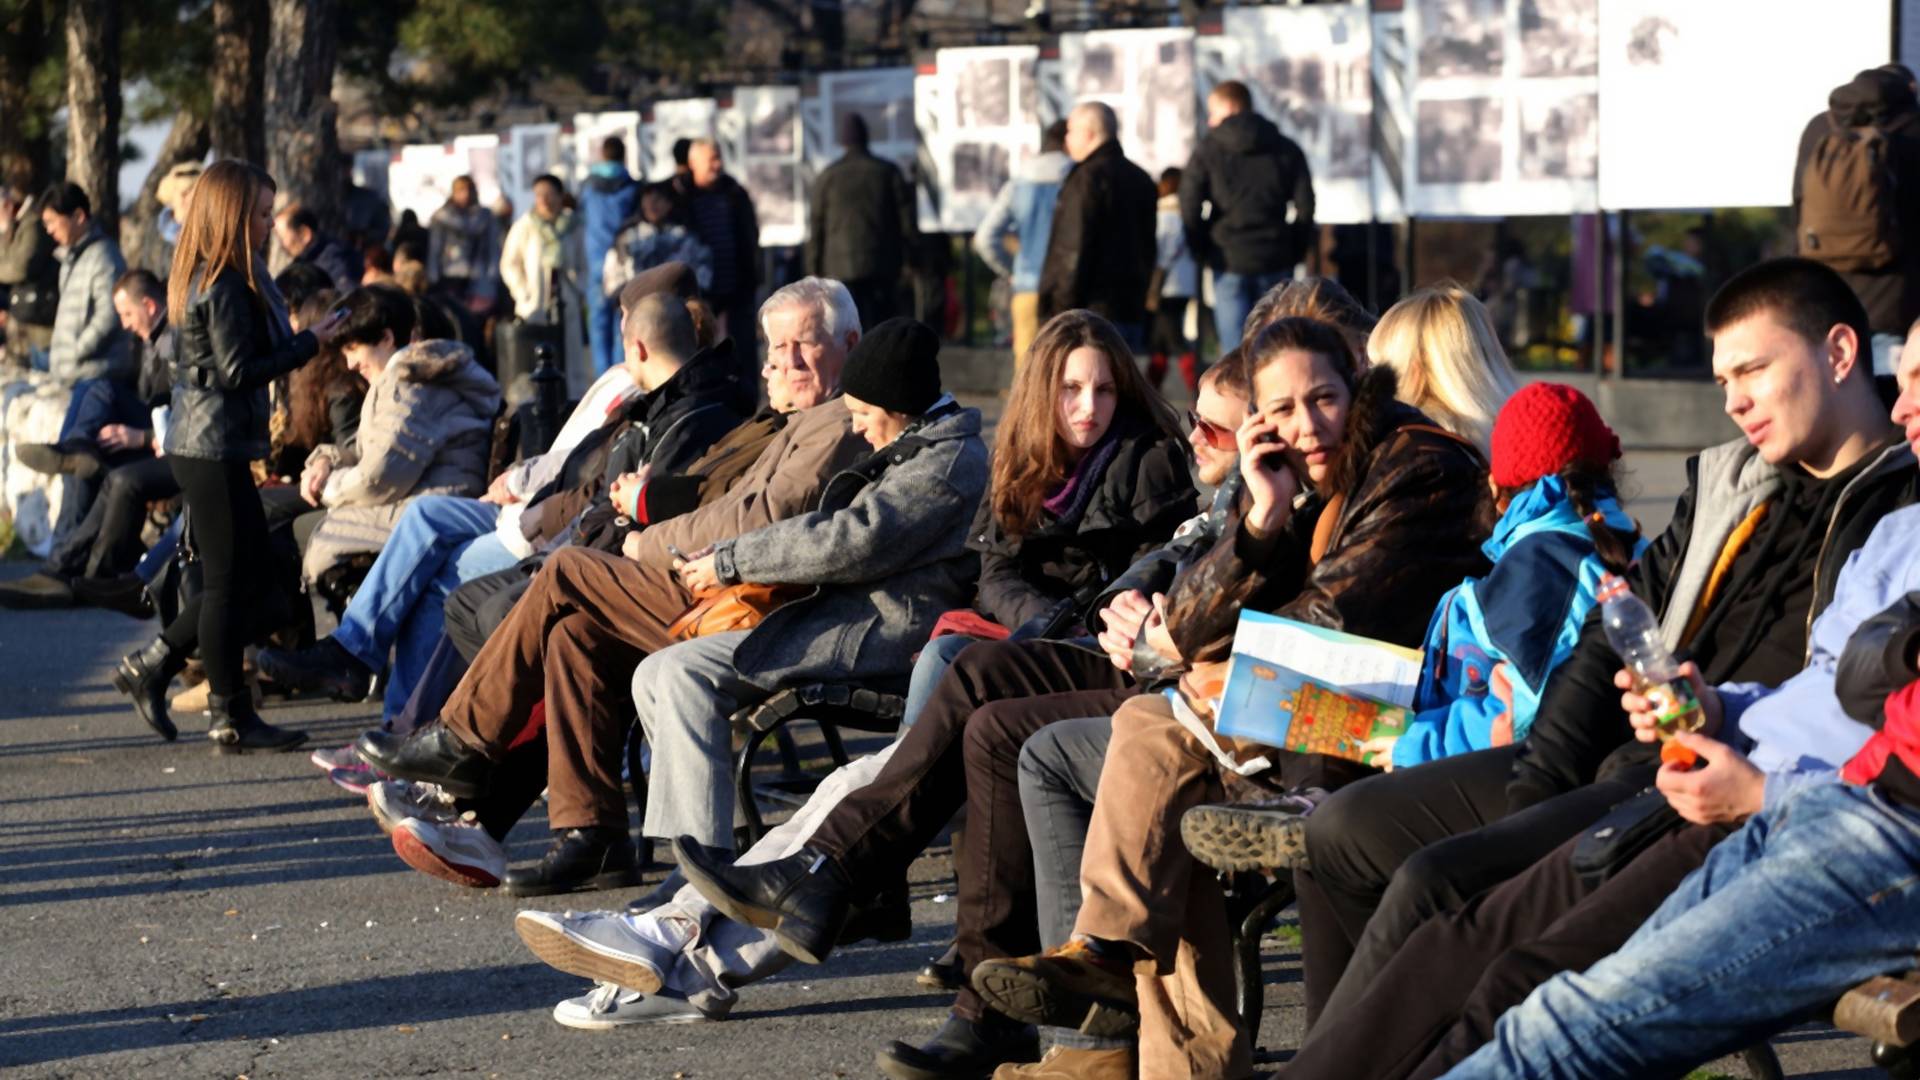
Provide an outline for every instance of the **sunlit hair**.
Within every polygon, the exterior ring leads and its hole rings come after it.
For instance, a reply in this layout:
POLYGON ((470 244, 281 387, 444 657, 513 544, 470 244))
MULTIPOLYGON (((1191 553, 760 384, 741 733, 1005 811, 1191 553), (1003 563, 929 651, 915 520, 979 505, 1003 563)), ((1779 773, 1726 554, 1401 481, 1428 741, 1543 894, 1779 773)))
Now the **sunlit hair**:
POLYGON ((848 330, 857 334, 863 331, 857 307, 847 287, 839 281, 817 276, 809 276, 788 284, 773 292, 760 307, 758 320, 763 337, 766 332, 766 321, 770 314, 792 307, 811 306, 820 322, 822 331, 828 339, 839 340, 848 330))
MULTIPOLYGON (((288 443, 309 450, 338 435, 331 431, 328 397, 341 390, 364 394, 366 382, 349 369, 340 349, 331 344, 321 348, 313 360, 294 370, 290 377, 288 394, 289 412, 288 443)), ((300 326, 311 326, 324 319, 337 304, 338 294, 329 287, 308 296, 296 312, 300 326)))
POLYGON ((249 290, 258 298, 261 289, 254 272, 254 254, 266 237, 253 236, 253 209, 259 199, 271 200, 277 188, 270 175, 252 164, 229 159, 214 163, 197 180, 169 273, 168 300, 169 318, 177 325, 183 324, 194 287, 210 285, 225 270, 236 267, 244 274, 249 290))
POLYGON ((1058 314, 1041 327, 1016 375, 996 437, 989 496, 996 521, 1009 536, 1022 536, 1038 524, 1046 497, 1066 480, 1072 468, 1071 449, 1059 424, 1057 402, 1069 354, 1083 347, 1096 348, 1106 356, 1116 395, 1115 423, 1128 416, 1157 426, 1177 441, 1183 439, 1182 426, 1172 409, 1143 378, 1126 343, 1111 322, 1089 311, 1075 309, 1058 314))
POLYGON ((1386 312, 1366 344, 1371 362, 1392 367, 1398 374, 1398 399, 1420 410, 1440 426, 1488 451, 1494 418, 1519 385, 1484 304, 1457 284, 1446 283, 1415 291, 1386 312))
POLYGON ((1242 347, 1250 384, 1265 369, 1286 353, 1300 351, 1325 358, 1350 392, 1356 386, 1363 369, 1342 329, 1327 321, 1300 316, 1284 316, 1274 320, 1242 347))
POLYGON ((1334 279, 1317 276, 1286 281, 1271 289, 1256 301, 1243 325, 1242 341, 1249 341, 1274 321, 1287 316, 1313 319, 1333 325, 1345 335, 1361 367, 1365 366, 1367 341, 1377 322, 1377 318, 1334 279))

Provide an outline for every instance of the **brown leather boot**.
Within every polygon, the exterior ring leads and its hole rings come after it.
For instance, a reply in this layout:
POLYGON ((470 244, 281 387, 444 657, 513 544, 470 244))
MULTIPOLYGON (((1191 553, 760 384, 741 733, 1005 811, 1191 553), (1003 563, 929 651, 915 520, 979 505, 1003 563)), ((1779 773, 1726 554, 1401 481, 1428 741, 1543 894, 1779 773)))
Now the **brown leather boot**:
POLYGON ((1132 1046, 1122 1048, 1094 1049, 1055 1046, 1049 1049, 1040 1062, 1026 1064, 1005 1064, 995 1070, 991 1080, 1134 1080, 1137 1073, 1137 1049, 1132 1046))

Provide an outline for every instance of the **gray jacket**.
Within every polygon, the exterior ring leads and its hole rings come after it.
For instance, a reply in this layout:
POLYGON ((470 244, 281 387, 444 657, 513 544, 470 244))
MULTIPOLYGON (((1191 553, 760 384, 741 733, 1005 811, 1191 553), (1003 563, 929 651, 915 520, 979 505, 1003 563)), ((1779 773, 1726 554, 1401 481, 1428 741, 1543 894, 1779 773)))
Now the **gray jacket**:
POLYGON ((988 459, 978 410, 949 407, 827 482, 818 509, 715 545, 715 568, 722 581, 816 586, 811 593, 774 611, 739 645, 733 661, 741 675, 766 688, 813 680, 848 682, 905 678, 941 613, 968 605, 978 569, 978 557, 965 546, 969 527, 988 484, 988 459), (927 443, 909 457, 903 450, 915 437, 927 443))
POLYGON ((125 262, 116 244, 105 236, 99 225, 90 222, 86 233, 71 246, 57 251, 60 262, 58 305, 49 353, 49 374, 68 387, 86 379, 109 378, 132 382, 136 379, 135 363, 127 336, 122 329, 112 303, 113 284, 125 270, 125 262))

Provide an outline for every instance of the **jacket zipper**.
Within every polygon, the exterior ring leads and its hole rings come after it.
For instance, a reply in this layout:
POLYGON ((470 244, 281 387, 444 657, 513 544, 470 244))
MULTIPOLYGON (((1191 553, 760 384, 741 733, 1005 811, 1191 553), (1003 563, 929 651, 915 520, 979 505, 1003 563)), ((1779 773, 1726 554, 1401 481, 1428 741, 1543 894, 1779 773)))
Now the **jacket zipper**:
POLYGON ((1838 521, 1847 499, 1856 487, 1875 479, 1882 463, 1886 458, 1889 450, 1904 451, 1904 447, 1891 447, 1886 450, 1858 477, 1844 488, 1838 497, 1816 557, 1814 572, 1815 595, 1814 602, 1809 608, 1806 620, 1806 645, 1803 658, 1803 667, 1810 666, 1813 652, 1812 630, 1816 617, 1816 612, 1824 608, 1820 602, 1823 586, 1821 573, 1825 557, 1838 521))

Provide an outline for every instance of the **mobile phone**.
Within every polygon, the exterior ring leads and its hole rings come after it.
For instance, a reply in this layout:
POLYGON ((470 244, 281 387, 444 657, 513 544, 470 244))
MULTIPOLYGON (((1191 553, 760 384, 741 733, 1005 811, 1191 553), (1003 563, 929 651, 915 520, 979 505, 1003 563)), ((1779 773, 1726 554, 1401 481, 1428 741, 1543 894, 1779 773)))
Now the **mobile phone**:
POLYGON ((682 551, 672 544, 668 544, 667 549, 672 556, 683 562, 689 562, 693 561, 682 551))
MULTIPOLYGON (((1285 470, 1288 466, 1284 455, 1270 455, 1261 462, 1262 467, 1271 472, 1279 472, 1285 470)), ((1255 437, 1255 445, 1276 445, 1282 442, 1277 433, 1267 432, 1255 437)))
POLYGON ((344 320, 350 313, 350 309, 344 306, 332 310, 327 317, 329 322, 339 322, 344 320))

